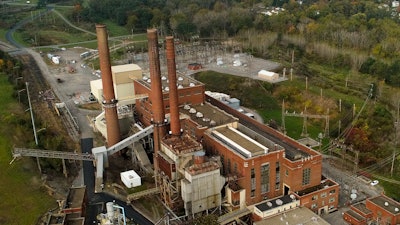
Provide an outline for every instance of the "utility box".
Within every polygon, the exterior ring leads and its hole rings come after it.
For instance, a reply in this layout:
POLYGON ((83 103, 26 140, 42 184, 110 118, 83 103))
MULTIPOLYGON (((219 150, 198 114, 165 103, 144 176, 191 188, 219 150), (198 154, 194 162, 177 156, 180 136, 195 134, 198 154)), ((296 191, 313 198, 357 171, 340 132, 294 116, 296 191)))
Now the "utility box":
POLYGON ((133 170, 128 170, 130 171, 121 172, 120 175, 122 181, 126 187, 130 188, 134 187, 141 186, 141 177, 133 170))

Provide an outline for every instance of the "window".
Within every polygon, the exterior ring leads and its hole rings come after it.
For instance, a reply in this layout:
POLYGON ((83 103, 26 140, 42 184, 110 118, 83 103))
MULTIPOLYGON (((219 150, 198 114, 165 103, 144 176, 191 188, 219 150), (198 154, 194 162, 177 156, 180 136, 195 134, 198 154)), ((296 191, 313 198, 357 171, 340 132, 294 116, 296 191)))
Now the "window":
POLYGON ((226 170, 229 175, 231 171, 231 162, 230 158, 228 158, 226 170))
POLYGON ((275 168, 276 172, 275 183, 275 188, 277 191, 280 187, 280 163, 278 162, 276 162, 276 166, 275 168))
POLYGON ((310 184, 310 177, 311 169, 309 168, 305 168, 304 170, 303 168, 303 173, 302 184, 303 186, 306 185, 310 184))
POLYGON ((321 198, 324 198, 328 195, 326 194, 328 193, 324 192, 322 193, 321 194, 321 198))
POLYGON ((329 203, 331 203, 335 202, 335 198, 330 198, 329 201, 329 203))
POLYGON ((331 189, 329 193, 330 195, 335 194, 336 190, 334 189, 332 191, 331 189))
POLYGON ((285 170, 285 175, 288 176, 289 174, 288 169, 285 170))
POLYGON ((253 167, 251 170, 251 197, 254 197, 255 195, 256 183, 255 170, 253 167))
POLYGON ((261 166, 261 193, 264 193, 269 192, 269 178, 270 180, 269 164, 265 164, 261 166))
POLYGON ((315 203, 314 202, 311 206, 311 209, 313 209, 317 208, 318 205, 315 203))
POLYGON ((221 158, 222 168, 222 173, 225 174, 225 169, 226 171, 225 166, 224 155, 221 155, 220 158, 221 158))
POLYGON ((238 163, 234 162, 234 169, 233 170, 234 174, 237 174, 237 164, 238 163))
POLYGON ((318 199, 318 195, 314 195, 313 197, 312 195, 312 200, 317 200, 318 199))

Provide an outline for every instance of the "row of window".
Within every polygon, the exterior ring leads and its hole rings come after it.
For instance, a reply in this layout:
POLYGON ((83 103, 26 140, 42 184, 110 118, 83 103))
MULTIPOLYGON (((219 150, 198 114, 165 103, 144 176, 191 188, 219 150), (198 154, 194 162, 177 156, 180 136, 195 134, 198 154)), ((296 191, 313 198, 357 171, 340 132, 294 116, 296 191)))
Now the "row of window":
MULTIPOLYGON (((317 203, 313 203, 311 206, 311 209, 314 209, 318 207, 318 204, 317 203)), ((335 202, 335 198, 330 198, 329 201, 329 203, 331 203, 335 202)), ((323 201, 322 204, 323 207, 325 205, 323 201)), ((330 206, 329 209, 333 208, 333 206, 330 206)))

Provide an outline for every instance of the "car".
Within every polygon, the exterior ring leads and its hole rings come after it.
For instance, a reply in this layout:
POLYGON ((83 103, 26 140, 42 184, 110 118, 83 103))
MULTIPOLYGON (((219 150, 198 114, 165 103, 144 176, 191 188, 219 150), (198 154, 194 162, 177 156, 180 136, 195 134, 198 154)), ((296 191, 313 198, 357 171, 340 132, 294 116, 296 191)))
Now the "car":
POLYGON ((378 185, 376 184, 379 184, 379 181, 377 180, 375 180, 370 183, 372 186, 378 185))

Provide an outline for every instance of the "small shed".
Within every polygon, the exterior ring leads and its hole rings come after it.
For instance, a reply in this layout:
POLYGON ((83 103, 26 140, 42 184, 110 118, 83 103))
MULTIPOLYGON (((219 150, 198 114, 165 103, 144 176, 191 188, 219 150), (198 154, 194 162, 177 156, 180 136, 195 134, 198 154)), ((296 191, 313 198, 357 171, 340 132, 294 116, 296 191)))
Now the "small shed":
POLYGON ((274 72, 264 70, 260 70, 258 73, 258 77, 264 79, 268 81, 274 81, 278 79, 279 78, 279 74, 278 74, 274 72))
POLYGON ((126 187, 130 188, 134 187, 141 186, 141 177, 133 170, 128 170, 130 171, 121 172, 120 175, 122 181, 125 185, 126 187))
POLYGON ((192 63, 188 64, 188 69, 191 70, 197 70, 202 69, 202 65, 199 63, 192 63))

